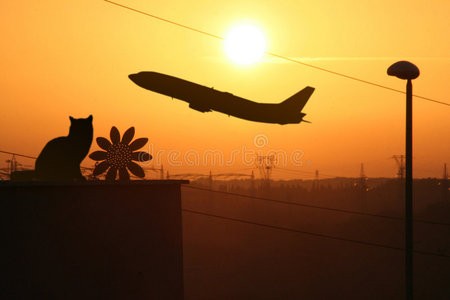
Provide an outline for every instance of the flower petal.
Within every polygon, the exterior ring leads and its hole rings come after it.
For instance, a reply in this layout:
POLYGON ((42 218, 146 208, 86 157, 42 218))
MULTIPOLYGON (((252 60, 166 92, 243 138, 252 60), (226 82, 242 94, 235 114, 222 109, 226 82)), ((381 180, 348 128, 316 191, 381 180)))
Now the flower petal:
POLYGON ((130 162, 127 167, 131 172, 133 174, 136 176, 141 177, 141 178, 145 177, 145 174, 142 168, 137 164, 133 162, 130 162))
POLYGON ((109 166, 109 163, 107 161, 103 161, 97 165, 96 166, 93 172, 93 175, 96 176, 100 175, 100 174, 104 173, 109 166))
POLYGON ((152 158, 152 157, 149 153, 145 152, 137 151, 139 152, 133 152, 132 155, 132 160, 138 161, 142 162, 151 160, 152 158))
POLYGON ((137 150, 141 148, 147 143, 148 139, 149 138, 139 138, 132 142, 129 146, 131 151, 133 151, 137 150))
POLYGON ((118 130, 114 125, 111 129, 110 134, 110 138, 112 143, 114 144, 118 144, 120 141, 120 134, 118 130))
POLYGON ((107 152, 103 151, 96 151, 92 153, 89 155, 89 159, 90 158, 94 160, 99 161, 106 160, 107 156, 107 152))
POLYGON ((135 129, 134 127, 130 127, 124 134, 122 138, 122 139, 121 143, 126 144, 128 145, 131 141, 133 138, 135 133, 135 129))
POLYGON ((105 138, 103 137, 99 137, 96 139, 97 143, 101 149, 108 151, 111 146, 111 143, 105 138))
POLYGON ((114 181, 116 177, 117 172, 117 168, 115 167, 111 167, 108 171, 105 178, 108 181, 114 181))
POLYGON ((122 180, 128 180, 130 179, 128 171, 126 168, 127 167, 123 167, 119 169, 119 179, 122 180))

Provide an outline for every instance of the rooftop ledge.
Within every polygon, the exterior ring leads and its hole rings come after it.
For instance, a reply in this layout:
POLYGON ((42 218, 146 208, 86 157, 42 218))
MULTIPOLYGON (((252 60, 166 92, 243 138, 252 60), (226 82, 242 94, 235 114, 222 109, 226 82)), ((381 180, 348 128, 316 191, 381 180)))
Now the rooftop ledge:
POLYGON ((0 181, 0 187, 9 187, 7 186, 16 187, 20 187, 55 186, 118 186, 135 186, 158 185, 174 185, 189 184, 189 180, 131 180, 129 181, 95 181, 73 182, 46 182, 40 181, 22 182, 0 181))

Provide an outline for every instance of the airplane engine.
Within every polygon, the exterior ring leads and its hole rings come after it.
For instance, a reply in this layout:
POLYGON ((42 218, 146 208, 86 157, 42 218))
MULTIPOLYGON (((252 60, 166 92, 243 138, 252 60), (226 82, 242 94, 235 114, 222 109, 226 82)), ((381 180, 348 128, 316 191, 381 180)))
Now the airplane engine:
POLYGON ((192 109, 202 112, 209 112, 212 110, 208 107, 203 105, 201 105, 194 103, 190 103, 189 107, 192 109))

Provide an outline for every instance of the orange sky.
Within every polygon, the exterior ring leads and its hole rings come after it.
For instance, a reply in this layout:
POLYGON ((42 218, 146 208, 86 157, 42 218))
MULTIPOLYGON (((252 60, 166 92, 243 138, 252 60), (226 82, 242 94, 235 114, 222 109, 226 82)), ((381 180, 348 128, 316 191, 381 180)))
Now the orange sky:
MULTIPOLYGON (((252 167, 240 162, 240 156, 245 149, 264 154, 271 150, 283 151, 289 155, 302 152, 303 156, 294 164, 289 160, 283 168, 312 172, 317 169, 324 174, 358 177, 360 163, 364 163, 367 176, 395 176, 396 168, 391 156, 404 153, 404 95, 355 82, 303 66, 266 57, 261 63, 246 67, 235 66, 225 55, 221 41, 173 26, 101 1, 60 1, 48 0, 40 2, 4 1, 0 3, 0 33, 3 40, 0 49, 0 86, 2 106, 0 113, 0 149, 36 156, 49 139, 68 134, 69 116, 80 117, 94 116, 94 136, 107 136, 113 124, 122 132, 134 124, 137 137, 150 137, 154 154, 159 153, 165 168, 174 173, 191 172, 231 172, 252 167), (230 117, 216 112, 205 114, 189 109, 187 103, 140 89, 127 79, 127 75, 141 71, 155 71, 179 77, 253 100, 278 103, 308 85, 317 89, 303 110, 311 124, 281 125, 255 123, 230 117), (202 159, 209 150, 222 151, 225 161, 238 152, 236 162, 212 167, 202 159), (263 134, 269 143, 260 149, 254 145, 254 137, 263 134), (186 158, 198 155, 201 161, 194 166, 187 165, 186 158), (177 152, 181 156, 168 162, 168 152, 177 152)), ((414 93, 450 103, 448 88, 450 80, 450 24, 448 17, 450 1, 427 1, 426 5, 412 1, 244 1, 126 1, 120 3, 221 36, 238 20, 247 19, 259 24, 266 36, 268 51, 299 59, 312 64, 399 89, 405 89, 405 81, 385 75, 387 67, 397 60, 408 59, 421 69, 421 76, 414 81, 414 93)), ((441 177, 443 163, 450 161, 450 107, 416 99, 414 103, 414 165, 416 177, 441 177)), ((275 170, 274 177, 304 177, 308 175, 293 175, 275 170)), ((90 167, 94 163, 87 158, 83 164, 90 167)), ((98 147, 94 142, 91 152, 98 147)), ((10 157, 1 155, 3 161, 10 157)))

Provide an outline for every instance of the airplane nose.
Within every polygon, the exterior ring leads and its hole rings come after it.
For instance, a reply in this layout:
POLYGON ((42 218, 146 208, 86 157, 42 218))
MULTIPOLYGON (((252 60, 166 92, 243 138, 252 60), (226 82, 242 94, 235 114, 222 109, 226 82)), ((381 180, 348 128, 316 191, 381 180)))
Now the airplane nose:
POLYGON ((128 75, 129 79, 137 85, 143 88, 147 89, 151 89, 155 85, 153 73, 151 72, 138 72, 140 73, 130 74, 128 75))
POLYGON ((134 83, 139 86, 141 86, 142 82, 140 81, 142 81, 139 75, 140 74, 131 74, 127 76, 129 77, 129 79, 134 83))

